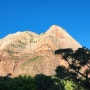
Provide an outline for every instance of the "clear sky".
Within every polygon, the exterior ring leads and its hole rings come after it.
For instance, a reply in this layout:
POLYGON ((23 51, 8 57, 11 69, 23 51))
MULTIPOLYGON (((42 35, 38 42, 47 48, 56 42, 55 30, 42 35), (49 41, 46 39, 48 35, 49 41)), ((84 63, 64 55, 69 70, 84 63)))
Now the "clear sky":
POLYGON ((50 26, 54 24, 58 25, 62 27, 75 39, 82 45, 88 48, 90 48, 90 0, 0 0, 0 38, 2 38, 8 34, 10 33, 14 33, 18 31, 21 31, 30 30, 39 34, 45 32, 50 26))

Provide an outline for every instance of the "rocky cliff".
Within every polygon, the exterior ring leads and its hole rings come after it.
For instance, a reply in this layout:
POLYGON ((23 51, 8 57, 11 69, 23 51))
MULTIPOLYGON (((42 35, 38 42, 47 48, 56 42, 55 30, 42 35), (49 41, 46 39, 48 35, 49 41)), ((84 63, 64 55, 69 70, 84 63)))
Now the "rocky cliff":
POLYGON ((42 73, 47 75, 51 75, 55 74, 55 70, 58 65, 66 65, 68 64, 59 57, 61 56, 55 55, 54 56, 54 52, 56 49, 65 48, 73 48, 74 50, 82 46, 75 40, 62 28, 58 26, 54 25, 50 27, 46 32, 39 35, 35 33, 28 31, 22 32, 18 32, 14 34, 10 34, 5 37, 6 38, 0 39, 0 76, 5 76, 10 73, 12 76, 16 76, 21 74, 25 74, 34 75, 42 73))

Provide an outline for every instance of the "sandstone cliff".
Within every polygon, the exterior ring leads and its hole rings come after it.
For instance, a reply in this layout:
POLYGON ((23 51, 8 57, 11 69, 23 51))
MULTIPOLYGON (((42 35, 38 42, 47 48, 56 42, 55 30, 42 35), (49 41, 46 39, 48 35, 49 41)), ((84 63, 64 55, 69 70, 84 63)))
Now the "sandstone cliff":
POLYGON ((58 26, 54 25, 50 27, 46 32, 39 35, 35 33, 28 31, 22 32, 18 32, 14 34, 10 34, 4 38, 2 39, 0 39, 0 76, 4 76, 10 73, 11 73, 12 76, 16 76, 21 74, 25 74, 34 75, 42 73, 47 75, 51 75, 55 74, 55 68, 59 65, 67 65, 67 63, 61 59, 60 60, 60 56, 56 55, 54 55, 54 51, 57 49, 62 48, 73 48, 74 50, 82 46, 75 40, 62 28, 58 26))

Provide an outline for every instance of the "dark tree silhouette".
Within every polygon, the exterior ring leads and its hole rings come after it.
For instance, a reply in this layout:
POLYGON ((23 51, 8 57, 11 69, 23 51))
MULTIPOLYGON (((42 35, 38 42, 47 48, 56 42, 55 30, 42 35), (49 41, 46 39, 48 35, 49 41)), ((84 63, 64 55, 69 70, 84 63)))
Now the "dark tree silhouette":
POLYGON ((43 74, 39 74, 34 77, 35 78, 36 88, 37 86, 36 90, 65 90, 63 84, 59 84, 61 85, 59 86, 56 84, 57 82, 58 81, 50 76, 47 76, 43 74))
MULTIPOLYGON (((68 76, 71 78, 73 78, 73 80, 85 82, 84 85, 86 85, 87 88, 90 88, 90 80, 89 76, 90 72, 90 50, 88 48, 82 47, 83 48, 79 48, 75 51, 70 48, 64 49, 59 49, 55 51, 55 54, 60 54, 64 60, 68 63, 69 67, 68 68, 68 76), (86 64, 87 68, 85 72, 83 72, 85 73, 81 72, 81 67, 84 66, 85 66, 86 64)), ((63 69, 64 73, 65 71, 64 70, 66 69, 63 69)), ((61 73, 65 74, 62 72, 61 72, 61 73)))
POLYGON ((50 77, 42 74, 37 75, 35 77, 35 81, 37 88, 37 90, 47 90, 51 88, 52 88, 52 87, 54 83, 50 77))
POLYGON ((68 73, 66 68, 63 66, 58 66, 55 71, 56 71, 56 77, 59 77, 61 79, 65 79, 66 78, 68 73))

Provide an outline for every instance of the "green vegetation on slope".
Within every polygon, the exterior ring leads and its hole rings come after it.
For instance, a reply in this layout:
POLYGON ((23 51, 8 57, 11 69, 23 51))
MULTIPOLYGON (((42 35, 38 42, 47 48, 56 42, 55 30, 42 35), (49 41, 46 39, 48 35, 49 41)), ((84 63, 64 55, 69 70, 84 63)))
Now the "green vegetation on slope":
POLYGON ((31 62, 33 62, 37 60, 41 60, 42 56, 36 56, 28 60, 24 63, 23 64, 22 66, 24 66, 30 63, 31 62))

